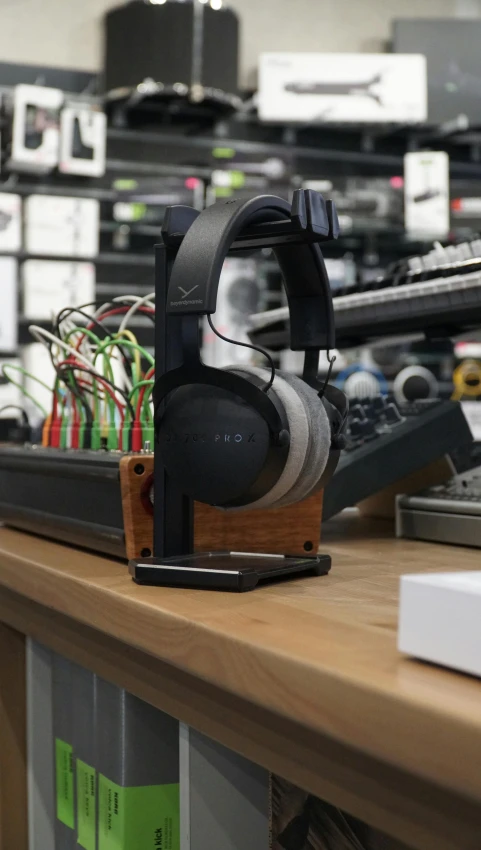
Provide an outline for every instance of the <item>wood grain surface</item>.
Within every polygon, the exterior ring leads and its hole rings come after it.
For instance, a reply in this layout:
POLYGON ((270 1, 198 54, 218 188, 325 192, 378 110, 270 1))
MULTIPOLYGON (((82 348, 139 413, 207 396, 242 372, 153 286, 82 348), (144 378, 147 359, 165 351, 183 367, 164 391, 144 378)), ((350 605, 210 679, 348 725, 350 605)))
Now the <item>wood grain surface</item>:
POLYGON ((0 616, 7 624, 27 631, 67 655, 101 670, 143 697, 262 764, 422 850, 479 850, 481 839, 481 682, 401 657, 396 650, 398 579, 403 572, 480 569, 479 551, 393 539, 392 524, 345 519, 326 524, 322 549, 334 557, 331 576, 297 580, 242 595, 135 586, 122 564, 6 529, 0 531, 0 616))
POLYGON ((153 540, 153 514, 148 507, 150 497, 149 490, 153 483, 153 473, 154 455, 150 454, 145 456, 133 455, 124 455, 120 461, 120 481, 126 555, 128 560, 143 557, 147 557, 152 554, 153 540))
POLYGON ((258 706, 102 633, 0 587, 0 618, 17 630, 27 632, 40 642, 191 726, 280 776, 286 777, 299 786, 347 811, 417 850, 479 850, 481 812, 479 803, 419 779, 406 772, 372 758, 325 735, 307 729, 300 724, 258 706))
POLYGON ((279 554, 303 555, 317 551, 320 542, 323 494, 322 490, 303 502, 282 508, 259 511, 248 511, 237 513, 224 512, 204 504, 194 503, 194 546, 197 551, 223 550, 244 551, 279 554))
MULTIPOLYGON (((301 555, 317 550, 320 539, 323 495, 321 491, 303 502, 287 507, 263 511, 225 512, 201 503, 194 503, 194 545, 196 551, 226 550, 237 551, 251 551, 265 553, 301 555)), ((125 537, 126 555, 128 559, 147 557, 151 554, 153 542, 153 517, 148 504, 148 494, 153 481, 153 455, 128 455, 120 459, 120 480, 125 537)))

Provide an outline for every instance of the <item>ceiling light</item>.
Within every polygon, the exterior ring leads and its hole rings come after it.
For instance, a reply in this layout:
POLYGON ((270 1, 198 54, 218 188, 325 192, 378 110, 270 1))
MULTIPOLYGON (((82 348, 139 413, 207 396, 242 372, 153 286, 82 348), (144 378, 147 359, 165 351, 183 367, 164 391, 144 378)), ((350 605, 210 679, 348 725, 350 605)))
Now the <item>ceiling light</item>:
POLYGON ((216 10, 220 10, 221 9, 223 4, 221 0, 210 0, 210 4, 212 9, 216 10))

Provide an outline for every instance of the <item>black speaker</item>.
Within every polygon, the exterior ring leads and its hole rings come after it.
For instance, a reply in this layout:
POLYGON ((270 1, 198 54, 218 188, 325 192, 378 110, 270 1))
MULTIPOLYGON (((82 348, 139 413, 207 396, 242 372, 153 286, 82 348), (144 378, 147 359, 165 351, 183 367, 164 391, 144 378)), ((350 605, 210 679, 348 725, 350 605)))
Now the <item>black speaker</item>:
POLYGON ((104 88, 107 93, 117 90, 133 90, 147 79, 159 84, 160 92, 189 95, 199 101, 214 90, 235 96, 238 89, 238 58, 239 24, 237 15, 229 8, 218 9, 197 0, 168 0, 164 3, 135 0, 126 4, 112 9, 105 15, 104 88))

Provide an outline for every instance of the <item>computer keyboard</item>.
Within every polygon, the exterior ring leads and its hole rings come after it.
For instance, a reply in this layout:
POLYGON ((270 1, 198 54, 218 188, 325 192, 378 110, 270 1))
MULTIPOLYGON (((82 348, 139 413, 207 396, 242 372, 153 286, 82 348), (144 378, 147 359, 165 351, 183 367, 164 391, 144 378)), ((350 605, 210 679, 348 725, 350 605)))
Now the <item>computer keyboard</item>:
POLYGON ((456 402, 437 399, 413 402, 406 405, 396 405, 394 401, 382 395, 370 400, 355 400, 351 403, 346 435, 347 445, 334 476, 326 488, 324 496, 323 519, 327 520, 345 508, 353 505, 373 495, 406 476, 421 469, 460 446, 472 442, 472 435, 460 404, 456 402))
POLYGON ((428 488, 413 495, 402 495, 398 497, 396 516, 396 530, 397 536, 438 542, 481 547, 481 466, 470 471, 456 476, 444 484, 428 488))

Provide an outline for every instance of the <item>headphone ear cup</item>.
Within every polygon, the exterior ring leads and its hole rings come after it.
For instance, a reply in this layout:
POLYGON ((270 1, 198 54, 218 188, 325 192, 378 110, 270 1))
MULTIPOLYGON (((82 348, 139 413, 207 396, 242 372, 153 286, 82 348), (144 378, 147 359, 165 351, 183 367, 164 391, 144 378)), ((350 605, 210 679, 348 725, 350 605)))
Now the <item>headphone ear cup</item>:
POLYGON ((325 408, 317 392, 300 378, 294 375, 281 372, 280 376, 295 389, 305 408, 309 423, 309 442, 305 462, 298 479, 291 488, 273 507, 282 507, 290 505, 307 498, 316 487, 327 465, 331 449, 331 428, 325 408))
MULTIPOLYGON (((309 420, 305 405, 300 401, 298 393, 294 387, 277 373, 270 391, 274 393, 277 401, 282 407, 286 415, 290 436, 289 454, 283 471, 278 480, 269 492, 256 501, 241 508, 235 508, 227 510, 242 510, 265 509, 270 508, 285 496, 293 487, 299 478, 305 465, 309 444, 309 420)), ((267 384, 270 379, 270 370, 246 365, 228 367, 228 371, 236 372, 247 379, 252 376, 258 385, 259 379, 267 384)))

